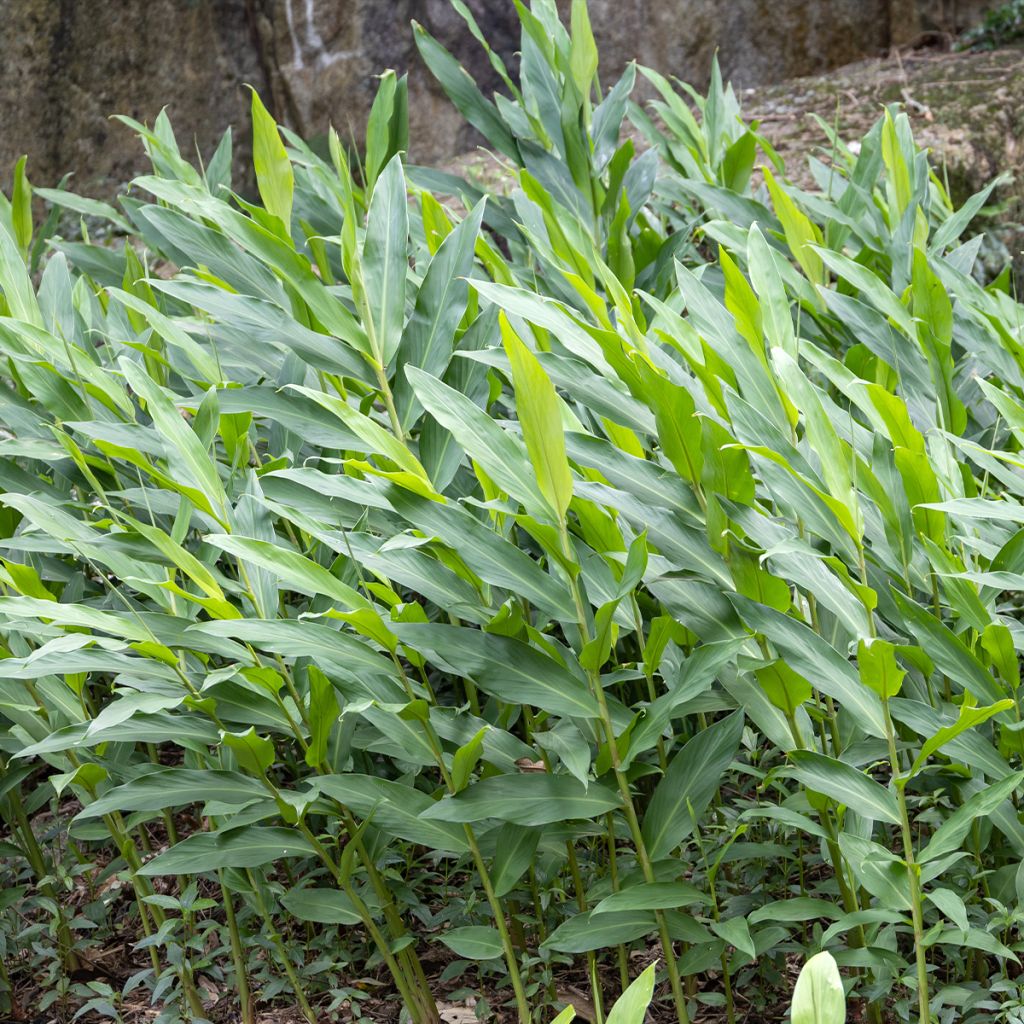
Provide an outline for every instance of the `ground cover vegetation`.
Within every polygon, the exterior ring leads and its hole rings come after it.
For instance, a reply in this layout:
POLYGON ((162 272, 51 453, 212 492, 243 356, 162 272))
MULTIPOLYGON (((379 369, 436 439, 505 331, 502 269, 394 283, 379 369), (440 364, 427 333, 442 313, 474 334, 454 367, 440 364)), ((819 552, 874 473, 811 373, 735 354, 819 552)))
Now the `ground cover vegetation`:
POLYGON ((323 153, 278 126, 253 95, 257 202, 232 191, 230 132, 205 164, 182 156, 166 116, 136 129, 153 165, 114 208, 62 190, 32 189, 22 164, 0 209, 0 715, 1 993, 8 1015, 177 1020, 336 1019, 438 1021, 437 1001, 473 999, 481 1020, 571 1020, 570 1002, 599 1024, 669 1021, 784 1019, 799 966, 818 951, 797 989, 793 1024, 843 1020, 839 967, 854 1020, 1018 1020, 1024 736, 1019 699, 1024 532, 1024 337, 1008 274, 986 282, 973 276, 982 236, 964 238, 992 189, 956 205, 895 107, 854 145, 825 123, 813 190, 799 190, 716 74, 706 97, 641 67, 603 82, 583 0, 563 25, 551 0, 521 6, 521 60, 514 74, 491 52, 507 91, 489 100, 430 35, 414 27, 421 57, 506 167, 513 187, 490 193, 450 174, 407 164, 406 80, 385 73, 358 158, 332 133, 323 153), (631 100, 640 78, 658 98, 644 107, 631 100), (100 221, 124 244, 96 243, 100 221))

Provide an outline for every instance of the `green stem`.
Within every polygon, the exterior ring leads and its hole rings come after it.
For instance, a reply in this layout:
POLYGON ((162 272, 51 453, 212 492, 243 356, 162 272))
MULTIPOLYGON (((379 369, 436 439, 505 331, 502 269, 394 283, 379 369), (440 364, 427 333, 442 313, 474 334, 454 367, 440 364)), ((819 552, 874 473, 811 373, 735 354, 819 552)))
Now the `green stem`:
MULTIPOLYGON (((580 870, 574 844, 571 840, 566 841, 567 857, 578 907, 581 913, 585 913, 588 908, 584 884, 580 870)), ((592 1024, 603 1024, 604 1019, 603 1006, 603 995, 598 974, 596 968, 596 953, 592 950, 587 952, 588 970, 588 979, 590 980, 595 1012, 595 1020, 592 1024)))
MULTIPOLYGON (((508 929, 503 906, 493 887, 485 860, 480 849, 473 828, 468 823, 463 826, 465 835, 495 921, 495 925, 498 931, 515 997, 520 1024, 531 1024, 531 1013, 520 973, 517 954, 508 929)), ((443 758, 443 752, 439 738, 428 718, 420 721, 447 789, 454 796, 456 788, 443 758)))
MULTIPOLYGON (((648 854, 626 774, 622 769, 614 728, 603 687, 598 672, 590 669, 587 673, 592 693, 597 701, 600 719, 611 759, 613 770, 630 833, 645 882, 654 882, 656 877, 648 854)), ((660 940, 679 1024, 689 1024, 689 1017, 672 941, 664 914, 659 910, 655 914, 660 940)), ((584 644, 591 639, 586 611, 576 576, 569 574, 570 587, 577 612, 578 625, 584 644)), ((568 531, 564 521, 559 529, 563 553, 567 561, 574 562, 568 531)))
POLYGON ((235 981, 242 1024, 254 1024, 253 1006, 244 959, 244 948, 241 934, 233 904, 233 895, 225 885, 223 871, 217 871, 230 938, 232 959, 235 975, 235 981))
POLYGON ((918 995, 919 1024, 929 1024, 929 986, 927 960, 923 939, 923 917, 920 881, 920 870, 914 855, 912 831, 904 792, 906 779, 902 779, 895 739, 895 731, 889 711, 888 700, 882 700, 891 769, 898 802, 904 857, 907 867, 914 939, 918 995))
POLYGON ((246 868, 246 873, 253 891, 255 904, 267 930, 267 935, 274 946, 303 1015, 310 1024, 317 1024, 317 1019, 305 995, 304 989, 287 952, 282 939, 267 908, 257 881, 251 869, 246 868))

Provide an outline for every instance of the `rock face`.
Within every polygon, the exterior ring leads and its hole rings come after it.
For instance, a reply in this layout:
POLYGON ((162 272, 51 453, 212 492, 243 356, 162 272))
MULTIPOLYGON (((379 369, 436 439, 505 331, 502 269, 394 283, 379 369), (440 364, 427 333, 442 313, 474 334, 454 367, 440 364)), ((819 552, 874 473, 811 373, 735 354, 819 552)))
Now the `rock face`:
MULTIPOLYGON (((415 17, 455 53, 490 92, 497 83, 486 59, 447 0, 126 0, 86 3, 77 0, 3 0, 5 31, 0 37, 0 181, 21 152, 30 153, 30 175, 37 183, 52 184, 66 171, 74 171, 77 191, 107 194, 145 166, 139 146, 129 131, 107 117, 119 112, 150 122, 166 103, 183 148, 195 145, 207 157, 224 127, 235 124, 239 167, 247 167, 247 82, 271 99, 276 115, 308 137, 324 132, 329 122, 358 139, 375 91, 375 75, 389 67, 410 71, 414 158, 427 161, 439 160, 472 147, 473 137, 440 94, 416 57, 408 22, 415 17)), ((717 45, 724 73, 743 87, 813 73, 908 42, 926 31, 951 31, 975 20, 990 0, 664 0, 591 0, 592 18, 607 79, 633 58, 702 85, 717 45)), ((513 63, 518 36, 512 0, 466 0, 497 50, 513 63)))
POLYGON ((85 192, 108 192, 146 166, 138 144, 128 129, 108 117, 122 113, 150 123, 164 105, 169 105, 184 149, 195 137, 205 157, 228 124, 241 124, 246 102, 244 83, 262 84, 263 74, 243 0, 132 0, 84 3, 73 0, 3 0, 4 31, 0 40, 0 179, 6 188, 10 167, 20 153, 29 153, 29 175, 36 183, 51 185, 66 171, 75 172, 73 189, 85 192))

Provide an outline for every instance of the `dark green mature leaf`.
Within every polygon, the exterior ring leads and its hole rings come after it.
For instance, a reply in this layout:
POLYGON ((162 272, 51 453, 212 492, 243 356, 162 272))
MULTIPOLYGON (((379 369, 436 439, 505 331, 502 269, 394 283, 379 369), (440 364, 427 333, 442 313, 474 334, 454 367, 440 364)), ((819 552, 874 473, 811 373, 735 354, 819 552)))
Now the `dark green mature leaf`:
POLYGON ((156 810, 209 801, 227 805, 241 806, 267 797, 267 789, 258 781, 240 773, 214 769, 199 770, 180 767, 169 767, 150 772, 110 790, 83 808, 76 817, 76 821, 98 817, 116 810, 121 811, 156 810))
POLYGON ((477 960, 486 960, 498 958, 503 954, 503 948, 500 936, 496 928, 481 926, 465 926, 452 929, 439 935, 437 939, 462 958, 477 960))
POLYGON ((643 834, 649 855, 654 859, 669 855, 697 826, 738 749, 744 723, 743 711, 738 711, 710 727, 697 733, 672 760, 664 777, 656 788, 643 820, 643 834))
POLYGON ((392 627, 401 641, 456 674, 474 680, 480 688, 502 700, 518 704, 530 704, 551 714, 596 719, 599 714, 596 700, 580 678, 540 651, 512 638, 463 627, 421 623, 400 623, 392 627))
POLYGON ((624 911, 596 914, 592 912, 580 913, 562 924, 542 943, 542 947, 568 953, 580 953, 630 942, 653 932, 656 926, 653 912, 640 911, 624 911))
POLYGON ((425 819, 453 822, 475 822, 492 818, 525 826, 537 826, 565 820, 594 818, 619 806, 620 800, 617 792, 598 783, 590 783, 587 787, 571 776, 540 773, 494 776, 474 783, 457 795, 433 804, 422 815, 425 819))
POLYGON ((138 873, 149 876, 183 874, 188 875, 212 872, 224 868, 251 868, 288 858, 310 856, 315 852, 306 838, 296 829, 268 826, 246 826, 241 828, 195 833, 144 864, 138 873))
POLYGON ((898 824, 901 820, 896 795, 863 773, 840 761, 815 752, 799 750, 791 752, 790 756, 794 764, 793 773, 810 790, 824 794, 856 811, 868 819, 898 824))

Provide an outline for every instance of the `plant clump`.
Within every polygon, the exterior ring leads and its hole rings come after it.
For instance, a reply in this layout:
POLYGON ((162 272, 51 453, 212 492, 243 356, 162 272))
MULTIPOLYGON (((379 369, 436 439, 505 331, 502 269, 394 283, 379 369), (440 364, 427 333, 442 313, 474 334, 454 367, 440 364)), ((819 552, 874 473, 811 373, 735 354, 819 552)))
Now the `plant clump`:
POLYGON ((308 1021, 394 1019, 397 1002, 413 1024, 437 1024, 440 1001, 473 998, 479 1019, 569 1021, 567 985, 597 1021, 779 1019, 794 987, 791 965, 812 957, 794 998, 793 1020, 840 1020, 846 995, 866 1021, 989 1021, 1020 1006, 1024 759, 1019 696, 1024 533, 1024 321, 1004 274, 985 287, 971 276, 983 238, 963 238, 993 186, 956 208, 895 106, 853 147, 829 135, 830 160, 810 162, 815 187, 801 190, 716 73, 706 97, 641 67, 603 84, 583 0, 563 25, 553 0, 523 6, 519 77, 490 55, 508 90, 490 100, 422 27, 413 28, 424 62, 516 180, 506 195, 406 161, 406 80, 384 74, 358 160, 333 133, 322 157, 251 99, 258 203, 232 190, 230 132, 204 166, 183 158, 166 117, 136 129, 153 164, 115 208, 60 190, 33 190, 54 209, 107 220, 125 245, 54 235, 57 213, 36 224, 23 164, 0 210, 0 812, 6 888, 0 898, 0 996, 15 1016, 27 1009, 121 1019, 255 1021, 258 1007, 290 1007, 308 1021), (639 75, 658 97, 645 109, 631 99, 639 75), (623 130, 627 118, 648 143, 642 154, 623 130))

